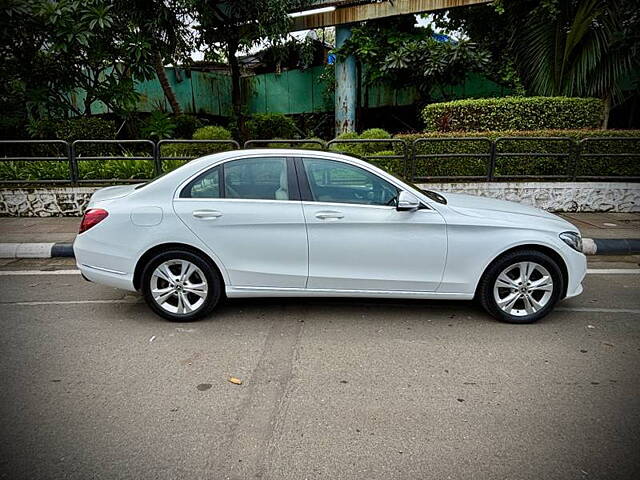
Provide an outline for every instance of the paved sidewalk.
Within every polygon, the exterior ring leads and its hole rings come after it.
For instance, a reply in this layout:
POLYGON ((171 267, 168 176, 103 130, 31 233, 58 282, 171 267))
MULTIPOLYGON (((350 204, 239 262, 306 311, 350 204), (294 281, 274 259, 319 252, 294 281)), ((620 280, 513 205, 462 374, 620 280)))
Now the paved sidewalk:
MULTIPOLYGON (((80 218, 76 217, 50 217, 46 218, 14 217, 0 217, 0 243, 29 243, 52 242, 72 242, 77 234, 80 218)), ((634 213, 568 213, 561 215, 579 228, 584 237, 598 239, 602 238, 619 239, 640 238, 640 214, 634 213)))

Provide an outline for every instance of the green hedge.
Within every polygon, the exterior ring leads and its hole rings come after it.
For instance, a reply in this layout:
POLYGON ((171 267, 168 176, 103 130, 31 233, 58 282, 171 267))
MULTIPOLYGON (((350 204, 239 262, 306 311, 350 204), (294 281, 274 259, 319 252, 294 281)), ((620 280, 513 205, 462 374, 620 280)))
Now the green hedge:
POLYGON ((503 97, 486 99, 466 99, 427 105, 422 112, 426 131, 441 132, 456 131, 460 132, 514 130, 569 129, 599 128, 603 118, 603 104, 601 100, 594 98, 547 97, 503 97))
MULTIPOLYGON (((188 159, 195 158, 232 149, 232 144, 199 143, 201 144, 178 143, 174 144, 160 145, 160 155, 166 157, 187 157, 188 159)), ((232 140, 232 136, 229 130, 220 126, 206 126, 198 129, 193 133, 193 140, 232 140)), ((164 160, 162 163, 163 171, 169 171, 180 166, 189 160, 164 160)))
POLYGON ((295 138, 298 131, 292 118, 279 113, 260 113, 252 115, 246 123, 246 128, 250 139, 274 139, 281 138, 288 139, 295 138))
MULTIPOLYGON (((366 160, 370 163, 389 172, 399 177, 403 176, 405 172, 405 163, 403 159, 399 158, 383 158, 390 156, 398 155, 394 150, 394 142, 355 142, 351 143, 345 142, 330 145, 330 150, 355 156, 366 160)), ((337 139, 346 141, 351 140, 366 140, 391 139, 391 135, 383 129, 377 128, 373 128, 364 131, 360 134, 353 132, 344 133, 338 136, 337 139)))
MULTIPOLYGON (((568 137, 577 141, 586 138, 629 137, 640 137, 640 130, 553 130, 519 131, 509 131, 429 133, 397 135, 396 137, 411 142, 419 138, 436 138, 445 139, 435 142, 419 143, 414 147, 417 155, 452 153, 489 153, 490 146, 476 138, 484 137, 494 140, 499 137, 568 137), (465 137, 465 141, 446 141, 452 137, 465 137)), ((534 175, 571 175, 576 156, 575 148, 567 159, 560 157, 516 157, 512 156, 498 157, 496 161, 495 176, 534 175)), ((486 176, 488 159, 481 157, 442 157, 440 158, 418 158, 415 163, 415 173, 416 177, 439 176, 486 176)), ((577 170, 578 175, 603 175, 608 176, 631 175, 640 175, 640 157, 617 158, 613 157, 599 157, 580 161, 577 170)), ((561 153, 566 151, 567 142, 534 139, 526 140, 500 141, 496 147, 498 153, 514 152, 561 153)), ((584 151, 588 153, 640 153, 640 141, 629 141, 621 142, 612 140, 584 144, 584 151)))

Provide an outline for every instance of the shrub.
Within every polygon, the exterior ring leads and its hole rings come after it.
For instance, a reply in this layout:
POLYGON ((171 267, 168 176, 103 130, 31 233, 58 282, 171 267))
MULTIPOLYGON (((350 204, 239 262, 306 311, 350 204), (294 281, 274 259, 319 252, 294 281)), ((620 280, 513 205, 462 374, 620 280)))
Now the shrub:
POLYGON ((230 131, 223 127, 219 126, 206 126, 198 129, 194 132, 192 138, 195 140, 228 140, 232 139, 230 131))
MULTIPOLYGON (((31 138, 48 140, 53 139, 63 140, 71 143, 76 140, 87 140, 91 139, 100 140, 105 139, 110 140, 115 139, 116 133, 115 122, 97 117, 80 117, 72 119, 60 120, 45 119, 31 122, 28 128, 31 138)), ((95 156, 102 155, 107 155, 113 152, 113 146, 104 144, 91 144, 78 146, 78 154, 95 156)), ((24 155, 45 156, 59 155, 59 148, 51 145, 34 145, 24 151, 24 155)))
MULTIPOLYGON (((358 138, 363 139, 390 139, 391 135, 386 131, 380 128, 374 128, 363 131, 358 138)), ((361 147, 364 154, 368 154, 380 152, 391 149, 391 143, 375 142, 370 143, 363 143, 361 147)))
POLYGON ((172 138, 176 129, 176 125, 171 117, 167 113, 156 111, 150 114, 144 121, 140 131, 142 135, 145 139, 150 139, 155 141, 172 138))
POLYGON ((293 119, 282 114, 276 113, 266 113, 262 114, 254 114, 246 123, 247 131, 250 139, 274 139, 279 138, 288 139, 295 138, 297 131, 295 123, 293 119))
MULTIPOLYGON (((370 142, 372 143, 361 142, 347 143, 331 144, 331 150, 363 157, 374 154, 377 155, 384 151, 389 151, 393 148, 392 143, 380 142, 370 142)), ((390 139, 391 135, 383 129, 377 128, 373 128, 364 131, 360 134, 353 132, 346 132, 337 136, 336 139, 341 140, 345 140, 360 139, 364 140, 379 139, 390 139)))
MULTIPOLYGON (((440 154, 444 153, 483 154, 490 153, 490 145, 476 138, 484 137, 494 140, 499 137, 568 137, 576 141, 586 138, 629 137, 640 137, 640 130, 560 130, 510 131, 427 133, 395 136, 411 143, 418 138, 439 138, 444 140, 416 144, 414 148, 417 155, 440 154), (452 137, 463 137, 469 139, 464 141, 446 141, 452 137)), ((608 176, 631 175, 640 175, 640 164, 637 157, 598 157, 582 160, 576 165, 577 153, 574 146, 568 157, 521 157, 507 156, 496 158, 495 176, 528 175, 570 175, 575 167, 578 175, 604 175, 608 176)), ((489 158, 479 157, 463 157, 417 158, 415 164, 415 177, 452 176, 486 176, 489 158)), ((526 153, 530 152, 543 153, 562 153, 567 151, 567 142, 534 139, 528 140, 499 141, 497 148, 498 153, 526 153)), ((611 140, 583 144, 583 151, 589 153, 640 153, 640 141, 630 141, 620 142, 611 140)), ((394 145, 394 150, 399 153, 400 145, 394 145)))
POLYGON ((603 104, 601 100, 594 98, 547 97, 504 97, 485 99, 466 99, 427 105, 422 112, 426 130, 443 132, 452 131, 524 130, 598 128, 601 124, 603 116, 603 104))
POLYGON ((191 139, 195 131, 203 126, 201 121, 194 115, 181 114, 173 117, 174 124, 175 122, 174 138, 187 139, 191 139))
MULTIPOLYGON (((265 145, 260 145, 269 148, 285 148, 300 149, 319 150, 323 150, 323 146, 325 142, 321 139, 316 137, 312 137, 301 142, 287 143, 268 143, 265 145), (322 143, 311 142, 313 139, 322 143)), ((280 140, 278 139, 272 139, 275 140, 280 140)))
POLYGON ((97 117, 81 117, 59 122, 55 130, 56 138, 70 142, 80 139, 115 139, 116 134, 115 121, 107 120, 97 117))
MULTIPOLYGON (((186 157, 190 159, 229 150, 234 148, 232 144, 225 144, 205 143, 199 144, 178 143, 174 144, 160 145, 160 155, 164 157, 186 157)), ((193 135, 193 140, 232 140, 230 131, 220 126, 205 126, 196 130, 193 135)), ((167 171, 176 168, 186 162, 174 159, 172 160, 164 160, 162 163, 163 171, 167 171)))

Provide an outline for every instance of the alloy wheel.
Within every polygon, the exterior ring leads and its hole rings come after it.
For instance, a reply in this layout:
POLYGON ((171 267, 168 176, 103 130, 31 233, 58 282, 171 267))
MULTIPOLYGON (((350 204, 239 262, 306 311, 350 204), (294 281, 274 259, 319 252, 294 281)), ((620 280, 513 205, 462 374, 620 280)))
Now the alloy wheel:
POLYGON ((150 292, 157 305, 164 310, 175 315, 186 315, 195 312, 205 303, 208 293, 208 284, 205 276, 200 268, 188 260, 177 259, 163 262, 156 267, 150 279, 150 292))
POLYGON ((493 290, 494 298, 499 308, 504 312, 513 316, 525 316, 535 314, 544 308, 550 302, 554 289, 553 278, 547 269, 538 263, 529 261, 523 261, 511 265, 503 270, 496 279, 493 290))

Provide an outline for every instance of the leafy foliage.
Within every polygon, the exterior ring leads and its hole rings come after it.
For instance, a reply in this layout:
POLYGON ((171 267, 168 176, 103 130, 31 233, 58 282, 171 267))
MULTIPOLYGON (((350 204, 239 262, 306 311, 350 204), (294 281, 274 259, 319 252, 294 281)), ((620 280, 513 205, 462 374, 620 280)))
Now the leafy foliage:
POLYGON ((115 122, 96 117, 90 118, 78 118, 66 120, 55 120, 45 119, 32 121, 28 128, 30 134, 33 139, 54 139, 63 140, 70 142, 80 139, 114 139, 116 134, 115 122))
POLYGON ((259 113, 251 116, 246 125, 248 134, 251 139, 291 139, 296 137, 297 131, 296 125, 293 119, 282 114, 278 113, 259 113))
POLYGON ((207 48, 209 56, 216 57, 225 56, 231 72, 231 93, 234 119, 241 137, 245 137, 240 74, 240 68, 237 58, 238 52, 245 51, 262 41, 275 45, 281 45, 285 36, 288 32, 291 20, 286 13, 307 4, 307 0, 262 0, 242 1, 212 0, 186 0, 193 11, 197 25, 198 45, 207 48))
POLYGON ((512 33, 510 46, 526 87, 532 93, 539 95, 591 96, 608 99, 621 97, 619 86, 620 80, 638 66, 640 17, 636 2, 628 0, 570 0, 566 1, 550 0, 541 1, 527 0, 522 1, 504 0, 497 5, 504 12, 512 33))
MULTIPOLYGON (((178 157, 197 158, 203 156, 228 150, 233 148, 232 144, 202 143, 178 143, 174 144, 160 145, 160 155, 164 157, 178 157)), ((196 130, 193 135, 193 140, 232 140, 231 132, 225 128, 220 126, 205 126, 196 130)), ((176 160, 163 161, 163 170, 166 171, 177 167, 184 163, 184 161, 176 160)))
POLYGON ((149 117, 145 120, 140 132, 144 138, 156 141, 164 139, 172 138, 177 125, 168 114, 163 112, 156 111, 151 113, 149 117))
POLYGON ((429 98, 434 87, 439 89, 441 94, 446 98, 445 86, 461 84, 469 72, 482 72, 489 61, 489 54, 474 43, 465 39, 456 40, 452 38, 435 35, 430 28, 416 28, 412 17, 373 22, 368 22, 362 26, 353 28, 352 35, 342 48, 336 50, 339 55, 353 54, 365 66, 365 81, 369 83, 380 80, 388 82, 396 87, 409 86, 416 86, 424 98, 429 98))
POLYGON ((187 139, 192 137, 195 131, 203 126, 201 121, 197 117, 193 115, 181 114, 172 118, 175 124, 175 128, 174 133, 175 138, 183 138, 187 139))
MULTIPOLYGON (((640 137, 640 131, 636 130, 533 130, 521 131, 515 130, 472 132, 433 132, 397 135, 396 137, 411 142, 419 138, 433 138, 444 139, 452 137, 465 137, 467 141, 454 141, 420 142, 414 146, 416 155, 441 154, 487 154, 490 150, 489 144, 476 139, 482 137, 494 140, 499 137, 568 137, 576 141, 587 138, 628 137, 640 137)), ((506 156, 497 158, 495 176, 526 175, 567 175, 572 173, 577 159, 577 149, 570 149, 568 157, 552 157, 506 156)), ((415 171, 417 177, 448 176, 486 176, 488 166, 486 157, 445 157, 436 158, 416 158, 415 171)), ((582 175, 640 175, 640 164, 635 157, 599 157, 581 161, 577 166, 577 174, 582 175)), ((501 141, 498 145, 498 152, 541 153, 567 153, 567 142, 537 139, 530 140, 501 141)), ((640 153, 640 140, 624 141, 611 140, 584 144, 583 151, 591 153, 640 153)), ((399 148, 394 146, 395 152, 400 152, 399 148)))
POLYGON ((602 121, 603 109, 602 101, 594 98, 539 97, 505 97, 492 99, 468 99, 430 104, 423 109, 423 117, 427 131, 471 131, 494 130, 515 130, 563 128, 597 128, 602 121))

